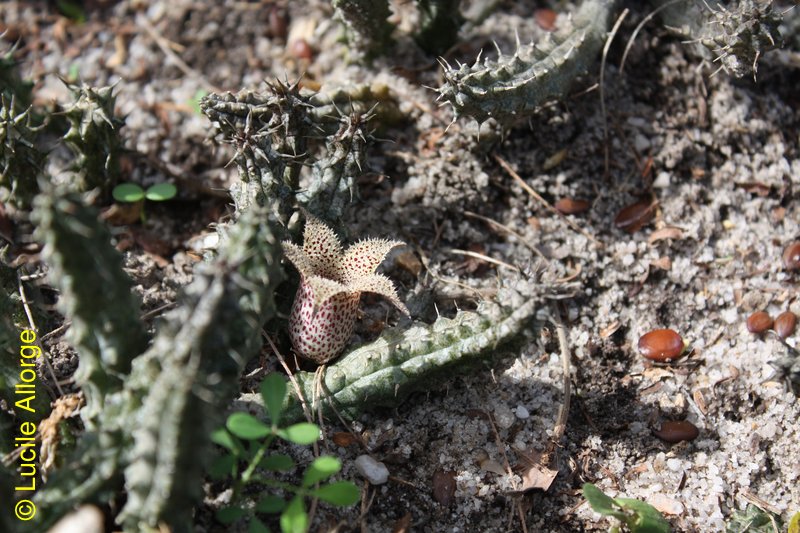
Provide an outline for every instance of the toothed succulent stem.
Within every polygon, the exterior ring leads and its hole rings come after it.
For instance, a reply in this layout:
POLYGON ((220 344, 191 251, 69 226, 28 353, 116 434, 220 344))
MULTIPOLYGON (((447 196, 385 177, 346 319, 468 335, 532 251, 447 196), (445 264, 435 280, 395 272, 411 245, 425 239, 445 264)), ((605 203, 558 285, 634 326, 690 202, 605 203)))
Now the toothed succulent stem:
MULTIPOLYGON (((782 37, 779 30, 782 15, 773 9, 771 1, 741 0, 724 3, 714 0, 695 1, 688 0, 677 4, 665 6, 661 14, 662 21, 669 30, 683 38, 695 43, 694 49, 703 57, 719 64, 721 69, 736 77, 742 77, 751 72, 755 75, 759 58, 769 51, 782 46, 782 37)), ((668 0, 651 0, 655 7, 663 6, 668 0)))
POLYGON ((267 93, 242 92, 236 95, 229 93, 222 95, 212 94, 204 97, 200 104, 202 111, 213 121, 217 122, 227 141, 233 144, 236 150, 235 158, 241 180, 230 189, 238 214, 254 204, 273 206, 282 221, 286 222, 292 212, 301 168, 307 156, 307 140, 314 132, 314 124, 309 117, 309 97, 300 93, 299 82, 289 85, 279 82, 267 84, 267 93))
POLYGON ((542 43, 519 46, 511 57, 500 53, 497 59, 485 59, 481 62, 479 57, 471 67, 463 63, 457 69, 444 64, 444 85, 438 89, 440 99, 448 101, 452 106, 456 117, 468 116, 482 123, 491 118, 506 126, 525 118, 549 100, 564 98, 575 78, 591 66, 603 44, 610 26, 612 13, 616 4, 616 0, 585 0, 574 17, 573 28, 566 36, 555 41, 548 40, 542 43))
POLYGON ((314 164, 310 183, 307 189, 297 194, 298 200, 309 212, 328 223, 339 223, 347 208, 358 196, 357 179, 363 172, 366 160, 366 146, 369 138, 365 128, 372 115, 353 114, 342 118, 339 130, 326 141, 326 156, 314 164))
MULTIPOLYGON (((376 406, 396 406, 413 391, 424 390, 437 380, 468 369, 474 363, 501 353, 498 348, 518 337, 531 326, 533 318, 543 301, 540 289, 521 281, 517 288, 501 289, 495 301, 483 301, 476 311, 459 311, 453 319, 440 317, 432 325, 418 323, 406 328, 394 328, 384 331, 379 339, 354 349, 326 367, 322 388, 340 413, 353 418, 376 406)), ((315 393, 315 373, 298 371, 295 375, 308 405, 319 395, 315 393)), ((285 421, 301 420, 304 415, 295 397, 281 419, 285 421)), ((262 400, 256 394, 246 394, 241 397, 246 403, 260 405, 262 400)), ((324 412, 332 416, 333 412, 323 396, 321 400, 324 412)))
POLYGON ((7 203, 21 210, 29 210, 33 198, 39 189, 38 180, 46 159, 46 155, 36 147, 36 136, 38 128, 32 126, 30 107, 18 112, 19 105, 14 95, 8 96, 4 92, 0 97, 0 202, 7 203))
POLYGON ((16 106, 11 113, 17 114, 24 111, 30 107, 32 103, 32 91, 33 83, 22 79, 17 68, 17 63, 14 58, 14 52, 16 47, 15 46, 0 55, 0 94, 9 100, 14 99, 16 106))
MULTIPOLYGON (((99 423, 84 434, 73 457, 35 496, 36 504, 48 514, 31 525, 40 530, 79 503, 100 498, 126 487, 127 501, 118 520, 128 532, 157 530, 160 524, 167 524, 174 531, 189 531, 192 512, 198 500, 204 465, 209 453, 211 430, 219 425, 224 410, 238 389, 240 373, 246 362, 259 351, 261 325, 276 314, 273 295, 284 276, 279 262, 280 250, 275 236, 278 226, 265 207, 255 206, 243 214, 229 230, 215 263, 198 267, 193 281, 185 290, 179 307, 169 314, 150 348, 133 362, 130 372, 116 391, 108 395, 97 418, 99 423)), ((63 214, 67 218, 75 215, 70 209, 63 214)), ((93 257, 89 252, 79 256, 93 257)))
POLYGON ((80 362, 74 378, 86 395, 86 407, 80 411, 87 428, 95 427, 107 395, 121 388, 133 360, 147 346, 148 338, 144 326, 139 319, 140 303, 133 290, 133 283, 123 270, 122 257, 112 245, 110 232, 99 219, 96 210, 85 205, 77 193, 61 195, 52 190, 38 196, 35 207, 35 220, 38 225, 36 236, 44 243, 43 256, 50 268, 49 277, 60 293, 59 304, 64 315, 72 322, 66 338, 79 354, 80 362))
POLYGON ((64 112, 70 126, 63 139, 77 157, 72 166, 75 178, 71 188, 82 193, 98 187, 104 193, 110 191, 116 183, 119 176, 119 159, 122 149, 120 130, 125 120, 115 115, 114 110, 116 98, 111 87, 94 88, 87 85, 67 84, 75 100, 64 112))
POLYGON ((391 14, 388 0, 332 0, 332 5, 336 11, 336 15, 345 23, 347 41, 354 59, 361 60, 369 60, 383 53, 391 42, 391 36, 394 26, 387 21, 391 14))
POLYGON ((414 39, 424 51, 430 54, 443 54, 456 43, 460 27, 465 21, 459 10, 461 0, 417 0, 417 4, 420 14, 420 29, 414 39))

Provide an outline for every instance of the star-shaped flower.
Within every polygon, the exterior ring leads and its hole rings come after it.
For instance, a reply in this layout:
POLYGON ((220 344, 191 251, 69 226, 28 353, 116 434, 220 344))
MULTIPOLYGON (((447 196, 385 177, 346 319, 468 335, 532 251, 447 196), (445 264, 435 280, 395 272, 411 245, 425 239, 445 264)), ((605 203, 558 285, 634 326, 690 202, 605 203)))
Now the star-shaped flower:
POLYGON ((405 314, 410 314, 399 298, 390 279, 374 272, 390 250, 406 243, 379 239, 366 239, 353 244, 344 251, 338 238, 332 229, 311 215, 307 215, 302 248, 290 242, 283 242, 285 255, 300 272, 301 280, 292 309, 289 321, 289 334, 295 350, 299 355, 321 364, 330 360, 340 353, 351 336, 354 327, 361 292, 373 292, 386 297, 405 314))

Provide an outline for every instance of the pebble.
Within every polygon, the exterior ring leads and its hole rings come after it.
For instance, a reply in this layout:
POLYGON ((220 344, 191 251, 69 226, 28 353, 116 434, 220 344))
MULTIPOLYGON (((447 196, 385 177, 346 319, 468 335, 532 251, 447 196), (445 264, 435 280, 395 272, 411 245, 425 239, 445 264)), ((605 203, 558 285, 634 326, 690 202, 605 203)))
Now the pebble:
POLYGON ((358 472, 373 485, 380 485, 386 483, 389 477, 389 472, 385 464, 374 459, 368 455, 362 455, 355 459, 355 466, 358 472))
POLYGON ((528 410, 524 407, 524 406, 520 405, 516 407, 516 416, 520 419, 524 419, 522 420, 529 418, 530 414, 528 410))
POLYGON ((504 404, 501 404, 494 408, 494 413, 495 421, 497 425, 500 429, 507 429, 511 427, 514 423, 515 419, 515 415, 511 408, 504 404))

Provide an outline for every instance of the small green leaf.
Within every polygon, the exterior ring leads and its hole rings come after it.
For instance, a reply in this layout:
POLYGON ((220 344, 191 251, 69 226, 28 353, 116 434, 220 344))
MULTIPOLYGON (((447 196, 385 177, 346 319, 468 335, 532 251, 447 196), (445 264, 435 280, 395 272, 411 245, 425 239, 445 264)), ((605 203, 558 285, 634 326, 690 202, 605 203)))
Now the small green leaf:
POLYGON ((76 63, 72 63, 70 66, 66 77, 69 81, 74 82, 78 80, 80 72, 80 66, 76 63))
POLYGON ((243 517, 246 513, 244 509, 237 507, 227 507, 217 511, 215 517, 217 521, 223 524, 230 524, 238 520, 243 517))
POLYGON ((177 192, 177 189, 175 185, 171 183, 160 183, 151 186, 146 190, 145 196, 148 200, 155 201, 165 201, 174 198, 177 192))
POLYGON ((142 200, 145 196, 144 190, 138 184, 130 183, 124 183, 116 186, 112 191, 112 196, 116 201, 126 203, 134 203, 142 200))
POLYGON ((229 415, 226 426, 231 433, 240 438, 247 440, 253 440, 263 438, 271 433, 271 428, 267 426, 256 418, 248 413, 240 412, 229 415))
POLYGON ((280 525, 283 533, 306 533, 308 526, 308 517, 305 510, 303 500, 301 496, 295 496, 282 513, 280 519, 280 525))
POLYGON ((212 479, 219 480, 231 475, 235 475, 235 468, 237 464, 237 459, 232 455, 225 455, 215 459, 209 467, 208 472, 212 479))
POLYGON ((257 512, 272 514, 282 512, 286 506, 286 501, 278 496, 272 495, 268 495, 264 497, 257 503, 255 508, 257 512))
POLYGON ((629 525, 632 533, 670 533, 671 529, 669 523, 660 515, 656 517, 652 516, 646 516, 637 514, 634 520, 629 525))
POLYGON ((201 115, 203 114, 200 104, 201 100, 209 93, 206 90, 201 88, 196 91, 193 98, 189 101, 189 105, 196 114, 201 115))
POLYGON ((211 437, 212 442, 227 449, 237 456, 241 456, 244 452, 244 449, 239 441, 228 431, 224 428, 220 428, 212 432, 211 437))
POLYGON ((271 421, 273 425, 279 424, 280 417, 283 410, 283 406, 287 391, 286 381, 283 376, 277 373, 272 373, 263 380, 260 387, 260 392, 271 421))
POLYGON ((604 493, 593 484, 585 483, 582 488, 584 496, 591 506, 594 511, 606 516, 612 516, 623 521, 627 520, 627 515, 623 512, 617 510, 615 501, 604 493))
POLYGON ((250 522, 248 528, 248 533, 270 533, 269 528, 262 522, 257 518, 253 517, 250 522))
POLYGON ((304 487, 310 487, 321 481, 322 481, 341 470, 341 462, 337 458, 329 456, 323 456, 316 459, 309 465, 304 474, 302 485, 304 487))
POLYGON ((319 439, 320 433, 319 429, 315 424, 307 423, 299 423, 278 431, 278 436, 287 441, 300 445, 308 445, 314 443, 319 439))
POLYGON ((294 468, 295 464, 291 457, 281 454, 266 456, 259 464, 260 467, 271 471, 287 471, 294 468))
POLYGON ((86 21, 86 15, 82 6, 81 3, 74 0, 57 0, 56 3, 58 9, 61 13, 63 15, 74 22, 81 24, 86 21))
POLYGON ((326 502, 338 506, 348 506, 356 504, 360 500, 361 496, 359 488, 351 482, 347 481, 339 481, 323 486, 312 492, 313 495, 326 502))
POLYGON ((633 510, 636 513, 640 515, 662 517, 661 513, 650 504, 640 500, 628 498, 615 498, 614 501, 616 503, 621 507, 633 510))

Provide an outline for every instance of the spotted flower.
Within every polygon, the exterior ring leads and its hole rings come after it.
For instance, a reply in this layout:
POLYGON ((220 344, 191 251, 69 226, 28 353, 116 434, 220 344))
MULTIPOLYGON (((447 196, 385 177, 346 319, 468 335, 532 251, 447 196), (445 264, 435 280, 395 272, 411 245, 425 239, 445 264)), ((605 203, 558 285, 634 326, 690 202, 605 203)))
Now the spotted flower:
POLYGON ((301 356, 321 364, 330 360, 341 352, 353 332, 361 292, 372 292, 384 296, 404 313, 409 314, 406 306, 400 301, 392 283, 387 277, 374 272, 391 249, 405 243, 380 239, 368 239, 357 242, 343 251, 340 241, 334 232, 321 221, 309 215, 304 230, 304 242, 302 248, 290 242, 283 242, 285 256, 300 272, 301 282, 296 295, 289 320, 289 333, 295 351, 301 356))

